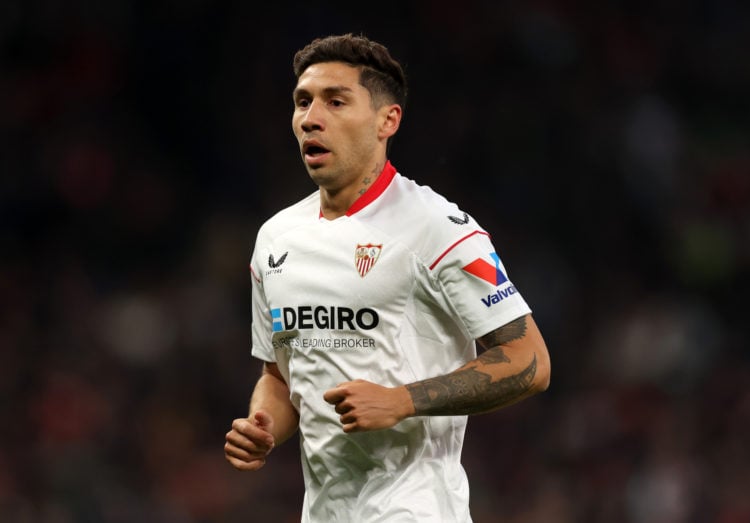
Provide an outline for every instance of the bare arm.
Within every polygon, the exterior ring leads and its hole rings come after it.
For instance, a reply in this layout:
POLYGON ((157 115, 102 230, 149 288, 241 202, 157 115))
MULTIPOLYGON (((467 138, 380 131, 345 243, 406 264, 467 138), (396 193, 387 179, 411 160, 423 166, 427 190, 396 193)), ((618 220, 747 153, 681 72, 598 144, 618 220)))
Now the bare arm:
POLYGON ((272 363, 265 363, 262 374, 255 387, 249 406, 249 418, 259 411, 263 411, 271 415, 274 420, 272 433, 276 444, 282 443, 291 437, 297 430, 299 419, 298 413, 289 400, 289 389, 276 364, 272 363))
POLYGON ((406 417, 430 415, 463 415, 489 412, 512 404, 547 389, 550 377, 550 362, 546 345, 531 315, 525 315, 483 336, 477 340, 486 349, 481 355, 451 373, 392 388, 361 380, 344 383, 326 392, 323 399, 334 405, 346 432, 381 429, 391 427, 406 417))
POLYGON ((284 442, 297 430, 299 418, 296 410, 289 400, 289 389, 275 363, 265 363, 261 377, 256 384, 250 403, 248 417, 234 419, 231 430, 226 434, 224 450, 226 459, 238 470, 258 470, 263 466, 268 455, 276 445, 284 442))
POLYGON ((449 374, 428 379, 406 385, 413 404, 413 415, 451 415, 474 414, 492 411, 514 403, 547 389, 550 377, 550 362, 545 343, 531 315, 525 315, 481 337, 478 341, 486 350, 478 357, 449 374))

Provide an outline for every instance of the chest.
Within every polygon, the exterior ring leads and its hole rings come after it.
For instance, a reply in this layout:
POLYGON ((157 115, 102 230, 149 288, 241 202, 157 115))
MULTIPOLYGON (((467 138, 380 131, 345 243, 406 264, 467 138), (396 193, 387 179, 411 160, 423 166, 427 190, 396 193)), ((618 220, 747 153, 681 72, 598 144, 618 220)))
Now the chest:
MULTIPOLYGON (((313 318, 309 314, 328 315, 331 321, 338 320, 344 321, 351 316, 356 319, 359 310, 366 309, 393 313, 403 307, 414 286, 413 256, 404 241, 350 220, 341 223, 318 223, 300 229, 269 243, 259 254, 259 261, 263 271, 265 294, 271 308, 294 307, 306 318, 313 318)), ((367 318, 361 317, 363 323, 367 318)))

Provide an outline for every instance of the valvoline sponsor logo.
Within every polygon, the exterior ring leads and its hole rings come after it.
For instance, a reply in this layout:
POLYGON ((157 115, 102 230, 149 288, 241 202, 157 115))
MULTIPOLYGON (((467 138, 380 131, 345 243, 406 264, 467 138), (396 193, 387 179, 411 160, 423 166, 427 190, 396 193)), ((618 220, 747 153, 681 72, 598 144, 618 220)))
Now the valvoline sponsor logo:
POLYGON ((504 289, 496 291, 496 293, 487 295, 487 297, 481 299, 486 307, 490 307, 495 304, 498 303, 509 296, 517 292, 516 288, 512 284, 510 286, 504 289))
MULTIPOLYGON (((507 277, 502 270, 499 256, 494 252, 488 254, 494 264, 489 263, 484 259, 478 258, 462 268, 466 272, 496 287, 498 287, 509 282, 507 277)), ((517 292, 516 288, 511 284, 503 289, 499 289, 494 293, 488 294, 485 298, 481 298, 484 305, 489 308, 493 305, 498 303, 517 292)))

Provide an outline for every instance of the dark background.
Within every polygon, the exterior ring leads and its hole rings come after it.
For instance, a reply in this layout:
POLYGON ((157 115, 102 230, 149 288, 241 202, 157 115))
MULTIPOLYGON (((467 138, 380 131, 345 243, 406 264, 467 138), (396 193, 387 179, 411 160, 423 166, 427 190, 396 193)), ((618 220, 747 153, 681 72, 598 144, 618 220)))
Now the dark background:
POLYGON ((262 473, 236 473, 223 458, 223 442, 232 419, 243 415, 259 366, 250 356, 250 281, 247 265, 256 229, 275 211, 316 189, 302 167, 291 130, 292 55, 315 36, 352 31, 380 39, 406 66, 411 96, 390 160, 404 174, 445 194, 489 229, 513 281, 531 305, 550 349, 554 373, 549 391, 506 410, 470 419, 464 456, 476 522, 738 523, 750 521, 750 374, 747 294, 750 290, 750 3, 737 1, 562 2, 274 2, 252 7, 249 2, 32 0, 0 3, 0 520, 10 522, 298 522, 303 488, 295 440, 275 450, 262 473))

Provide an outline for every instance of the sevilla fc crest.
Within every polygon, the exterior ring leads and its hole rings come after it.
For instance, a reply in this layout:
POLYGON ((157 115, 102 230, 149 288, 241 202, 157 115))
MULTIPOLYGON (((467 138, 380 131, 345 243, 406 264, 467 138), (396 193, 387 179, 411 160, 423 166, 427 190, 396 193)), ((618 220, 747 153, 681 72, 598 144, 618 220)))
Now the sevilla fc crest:
POLYGON ((382 245, 366 244, 367 245, 358 244, 355 250, 355 265, 360 276, 364 277, 370 270, 372 268, 379 257, 382 250, 382 245))

